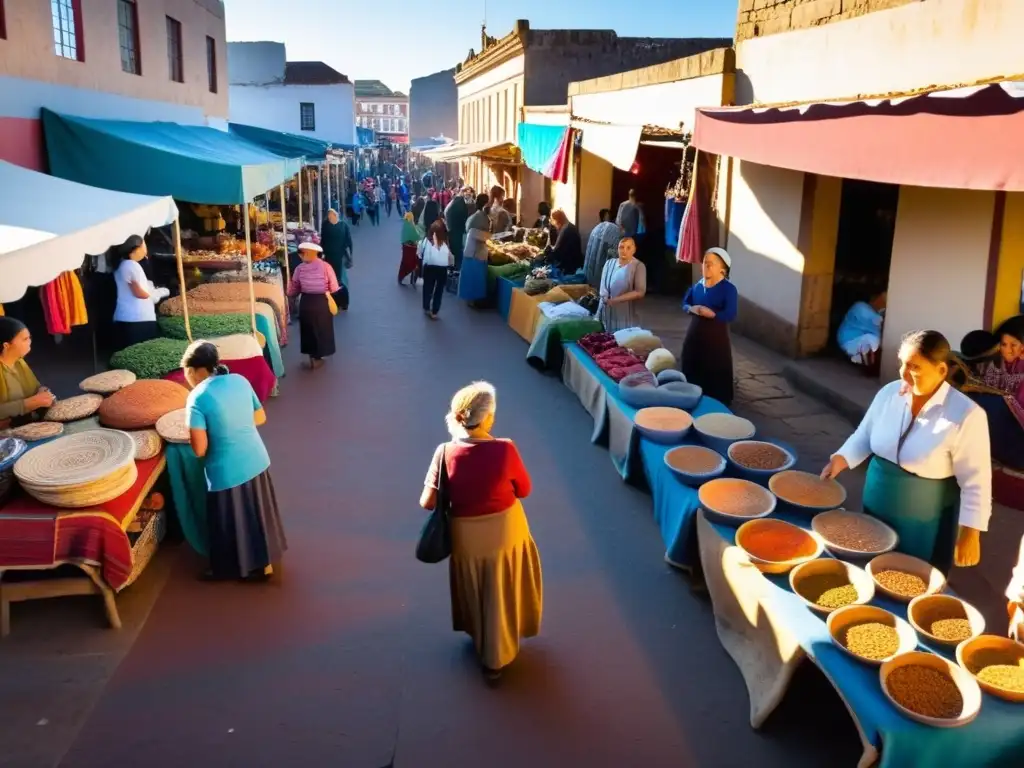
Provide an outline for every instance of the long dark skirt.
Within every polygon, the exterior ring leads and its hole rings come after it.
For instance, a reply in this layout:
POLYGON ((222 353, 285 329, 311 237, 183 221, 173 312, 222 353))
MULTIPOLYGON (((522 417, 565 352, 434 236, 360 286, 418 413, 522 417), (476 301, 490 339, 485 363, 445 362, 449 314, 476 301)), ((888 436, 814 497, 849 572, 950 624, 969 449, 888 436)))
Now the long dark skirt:
POLYGON ((127 322, 116 321, 114 324, 116 349, 115 351, 119 351, 133 345, 154 339, 159 337, 159 329, 156 321, 149 321, 127 322))
POLYGON ((213 576, 220 579, 243 578, 262 571, 268 566, 279 561, 287 546, 270 471, 266 470, 255 478, 241 485, 226 490, 207 492, 207 519, 210 563, 213 576))
POLYGON ((401 249, 401 260, 398 272, 398 281, 402 282, 407 276, 412 275, 412 281, 414 282, 416 278, 416 274, 419 267, 419 260, 417 254, 417 246, 414 244, 402 244, 401 249))
POLYGON ((328 306, 326 295, 322 294, 302 293, 300 301, 299 314, 301 353, 317 360, 335 354, 335 341, 333 317, 328 306))
POLYGON ((681 353, 681 368, 688 381, 701 387, 704 394, 721 402, 726 406, 730 405, 734 395, 734 381, 730 334, 727 324, 714 319, 693 316, 687 330, 681 353))

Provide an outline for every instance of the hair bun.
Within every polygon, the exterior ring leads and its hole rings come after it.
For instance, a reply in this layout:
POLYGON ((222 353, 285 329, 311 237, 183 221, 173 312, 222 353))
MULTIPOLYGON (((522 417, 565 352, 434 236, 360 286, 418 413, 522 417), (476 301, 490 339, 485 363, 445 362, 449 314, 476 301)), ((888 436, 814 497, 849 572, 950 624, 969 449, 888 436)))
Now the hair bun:
POLYGON ((213 372, 217 375, 226 375, 230 373, 230 372, 227 366, 223 364, 217 364, 213 372))

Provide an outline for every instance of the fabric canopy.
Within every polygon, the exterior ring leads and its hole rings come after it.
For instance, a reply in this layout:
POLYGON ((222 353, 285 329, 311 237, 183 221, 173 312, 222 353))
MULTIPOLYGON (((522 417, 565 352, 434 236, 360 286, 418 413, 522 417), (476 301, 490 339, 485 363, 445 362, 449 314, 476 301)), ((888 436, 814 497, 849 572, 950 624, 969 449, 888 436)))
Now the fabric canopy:
POLYGON ((176 199, 200 204, 227 205, 244 204, 294 176, 302 166, 302 154, 285 158, 230 133, 203 126, 185 126, 174 123, 103 120, 68 116, 42 109, 42 118, 50 169, 54 175, 84 184, 131 193, 169 195, 176 199))
POLYGON ((301 156, 309 160, 323 159, 332 147, 332 143, 309 137, 237 123, 229 123, 229 132, 232 134, 259 146, 275 154, 290 158, 301 156))
POLYGON ((505 163, 518 163, 516 146, 509 142, 481 142, 470 144, 462 144, 458 143, 421 152, 425 157, 438 162, 445 162, 473 156, 477 156, 494 162, 505 163))
POLYGON ((529 123, 519 123, 517 127, 517 143, 522 153, 523 163, 532 170, 554 179, 562 181, 562 173, 567 165, 559 160, 563 157, 566 141, 571 129, 565 126, 557 126, 529 123))
POLYGON ((587 151, 604 159, 615 167, 625 171, 630 171, 635 161, 637 151, 643 132, 643 126, 602 124, 586 122, 574 123, 574 125, 582 130, 582 148, 587 151))
POLYGON ((788 107, 700 109, 692 141, 700 150, 767 165, 838 177, 917 186, 983 190, 1024 191, 1024 154, 1020 147, 1020 137, 1024 135, 1024 82, 1003 82, 896 98, 807 104, 788 107))
POLYGON ((103 254, 110 246, 122 244, 130 235, 144 235, 150 227, 164 226, 177 218, 177 209, 171 197, 150 197, 95 188, 50 176, 0 161, 0 303, 15 301, 23 296, 28 287, 44 285, 63 273, 80 267, 85 254, 103 254))

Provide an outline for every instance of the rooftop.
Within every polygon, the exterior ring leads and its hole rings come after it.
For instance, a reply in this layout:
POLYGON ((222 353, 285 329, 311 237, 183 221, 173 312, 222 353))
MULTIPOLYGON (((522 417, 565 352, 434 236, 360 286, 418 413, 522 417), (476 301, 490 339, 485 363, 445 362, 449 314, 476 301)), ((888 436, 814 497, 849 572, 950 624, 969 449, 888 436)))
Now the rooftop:
POLYGON ((287 62, 285 67, 284 84, 289 85, 329 85, 350 83, 348 77, 321 61, 303 61, 301 62, 287 62))
POLYGON ((357 97, 405 97, 404 93, 392 91, 386 84, 378 80, 366 80, 358 79, 354 81, 355 93, 357 97))

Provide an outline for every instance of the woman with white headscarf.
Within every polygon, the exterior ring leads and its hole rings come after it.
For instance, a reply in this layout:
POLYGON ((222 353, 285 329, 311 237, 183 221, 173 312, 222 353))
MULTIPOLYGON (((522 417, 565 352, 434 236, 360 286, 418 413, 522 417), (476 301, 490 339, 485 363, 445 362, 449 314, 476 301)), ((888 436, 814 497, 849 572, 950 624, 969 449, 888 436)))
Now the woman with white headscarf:
POLYGON ((688 381, 701 387, 704 393, 728 406, 732 402, 734 391, 733 368, 730 337, 728 326, 736 317, 738 309, 738 291, 728 279, 731 268, 731 258, 724 249, 715 247, 706 251, 702 264, 702 279, 688 290, 683 302, 683 310, 693 315, 683 345, 681 355, 681 368, 688 381))

